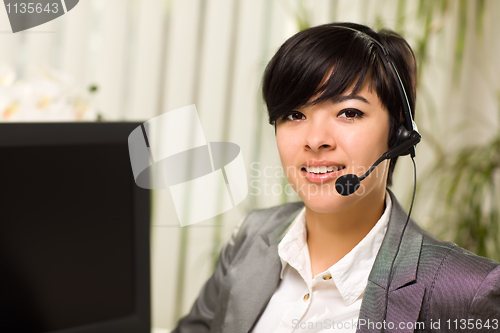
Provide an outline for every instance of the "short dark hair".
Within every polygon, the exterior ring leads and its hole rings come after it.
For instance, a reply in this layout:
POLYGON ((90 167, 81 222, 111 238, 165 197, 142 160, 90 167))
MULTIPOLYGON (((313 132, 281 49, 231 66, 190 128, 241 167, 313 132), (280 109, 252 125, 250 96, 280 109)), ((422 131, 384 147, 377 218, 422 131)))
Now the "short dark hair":
MULTIPOLYGON (((330 23, 303 30, 288 39, 279 49, 267 65, 263 76, 262 89, 263 97, 268 110, 270 124, 275 125, 277 120, 298 108, 309 105, 308 101, 315 95, 319 95, 311 104, 315 104, 332 98, 344 92, 350 84, 355 82, 353 93, 359 90, 365 78, 370 75, 370 87, 374 88, 382 104, 389 110, 390 128, 388 147, 392 148, 397 144, 396 135, 399 126, 404 123, 402 103, 395 74, 388 68, 382 51, 368 35, 380 43, 385 47, 397 69, 407 94, 413 118, 415 114, 417 69, 414 53, 405 39, 395 32, 387 29, 376 32, 366 26, 352 23, 330 23), (331 76, 319 87, 329 70, 333 70, 331 76), (357 30, 346 29, 341 26, 357 30)), ((388 174, 387 185, 392 186, 392 174, 398 157, 391 159, 388 174)))

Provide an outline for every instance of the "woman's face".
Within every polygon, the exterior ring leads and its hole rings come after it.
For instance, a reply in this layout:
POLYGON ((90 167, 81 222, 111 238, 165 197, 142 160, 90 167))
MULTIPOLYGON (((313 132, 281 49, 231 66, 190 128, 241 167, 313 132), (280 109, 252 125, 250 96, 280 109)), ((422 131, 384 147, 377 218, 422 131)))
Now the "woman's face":
POLYGON ((341 175, 351 173, 362 176, 378 158, 388 150, 389 118, 387 109, 383 107, 375 91, 370 89, 368 77, 356 94, 351 94, 353 86, 349 87, 345 92, 332 100, 324 101, 318 104, 295 110, 286 117, 276 121, 276 138, 281 161, 288 181, 304 202, 308 208, 320 213, 338 212, 371 199, 384 197, 389 161, 383 161, 361 184, 360 188, 353 195, 343 197, 335 189, 335 181, 341 175))

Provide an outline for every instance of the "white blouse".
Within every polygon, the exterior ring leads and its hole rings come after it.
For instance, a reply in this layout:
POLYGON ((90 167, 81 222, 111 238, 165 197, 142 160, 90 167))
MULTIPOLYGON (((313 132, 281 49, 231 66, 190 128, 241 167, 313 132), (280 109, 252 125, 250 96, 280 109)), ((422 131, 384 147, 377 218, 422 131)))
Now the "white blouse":
POLYGON ((376 224, 364 238, 347 254, 340 260, 325 271, 312 278, 311 266, 307 242, 307 233, 305 219, 305 207, 294 220, 285 236, 278 246, 278 252, 282 262, 281 281, 262 315, 252 331, 253 333, 330 332, 355 332, 363 295, 368 281, 368 277, 386 232, 392 205, 390 195, 386 192, 384 213, 376 224))

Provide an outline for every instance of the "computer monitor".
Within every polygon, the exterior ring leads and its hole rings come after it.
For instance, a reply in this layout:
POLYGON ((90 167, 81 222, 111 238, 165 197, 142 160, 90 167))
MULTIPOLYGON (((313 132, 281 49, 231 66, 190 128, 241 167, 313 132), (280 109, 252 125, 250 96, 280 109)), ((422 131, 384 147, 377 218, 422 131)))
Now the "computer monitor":
POLYGON ((0 123, 0 331, 12 333, 151 333, 150 318, 150 191, 135 185, 128 151, 128 134, 141 123, 129 122, 113 123, 0 123))

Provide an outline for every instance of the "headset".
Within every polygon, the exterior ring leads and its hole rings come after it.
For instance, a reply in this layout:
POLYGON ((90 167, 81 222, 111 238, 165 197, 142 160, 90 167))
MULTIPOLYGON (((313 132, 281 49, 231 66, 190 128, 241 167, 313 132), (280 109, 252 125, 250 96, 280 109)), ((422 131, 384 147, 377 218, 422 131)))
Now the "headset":
POLYGON ((338 193, 344 196, 352 195, 360 186, 360 182, 370 175, 373 170, 384 160, 393 158, 399 156, 410 155, 413 161, 415 156, 415 145, 421 140, 421 136, 418 131, 417 127, 412 118, 411 109, 405 89, 399 74, 394 63, 391 59, 388 50, 379 42, 371 36, 365 33, 353 28, 345 26, 336 26, 336 27, 353 31, 371 40, 382 52, 385 60, 384 64, 388 73, 392 72, 397 80, 398 84, 398 89, 401 99, 404 119, 404 123, 400 126, 396 134, 396 146, 385 153, 371 166, 365 174, 360 177, 354 174, 347 174, 342 176, 337 179, 335 186, 338 193))
POLYGON ((387 49, 378 41, 371 36, 354 28, 339 25, 338 28, 351 30, 371 40, 381 51, 383 55, 382 61, 388 73, 392 72, 397 79, 398 85, 398 89, 402 102, 402 110, 404 118, 404 123, 400 126, 396 135, 397 141, 396 146, 385 153, 375 162, 363 176, 359 177, 354 174, 347 174, 342 176, 337 179, 335 186, 338 193, 344 196, 352 195, 360 186, 360 182, 368 176, 375 168, 380 163, 384 160, 400 156, 410 155, 414 166, 414 186, 410 209, 400 237, 396 253, 391 263, 387 283, 385 295, 385 306, 383 320, 385 320, 387 315, 388 297, 389 288, 392 281, 393 267, 400 250, 401 242, 408 224, 413 206, 415 196, 417 176, 416 176, 415 149, 415 145, 419 143, 421 138, 416 125, 413 120, 411 112, 411 108, 403 83, 395 65, 391 58, 387 49))

